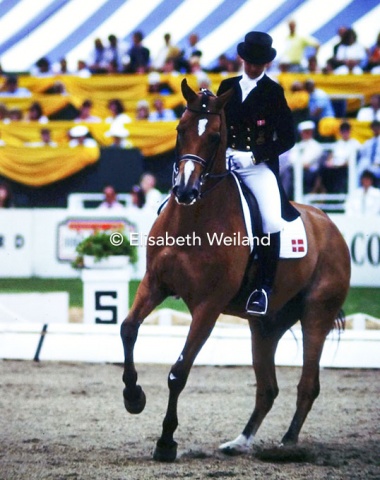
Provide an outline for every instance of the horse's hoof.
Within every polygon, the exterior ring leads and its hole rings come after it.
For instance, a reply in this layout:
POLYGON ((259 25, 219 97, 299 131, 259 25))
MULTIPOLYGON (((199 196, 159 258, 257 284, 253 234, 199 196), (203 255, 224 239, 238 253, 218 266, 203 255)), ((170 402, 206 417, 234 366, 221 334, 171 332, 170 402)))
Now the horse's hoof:
POLYGON ((141 413, 144 409, 146 404, 146 397, 144 392, 138 384, 136 387, 136 394, 132 397, 128 397, 127 389, 125 388, 123 392, 124 402, 125 407, 128 412, 132 414, 137 414, 141 413))
POLYGON ((244 447, 233 445, 222 445, 219 447, 219 451, 223 453, 224 455, 233 456, 243 455, 247 453, 248 453, 248 449, 244 447))
POLYGON ((253 439, 251 437, 247 438, 241 434, 235 440, 227 442, 219 446, 219 450, 226 455, 233 456, 246 454, 250 451, 253 439))
POLYGON ((155 461, 166 462, 174 462, 177 456, 177 444, 174 440, 173 442, 170 446, 162 444, 159 439, 158 441, 155 450, 153 454, 153 458, 155 461))
POLYGON ((285 434, 285 435, 282 439, 280 445, 281 447, 288 446, 295 446, 298 442, 298 437, 290 436, 292 435, 285 434))

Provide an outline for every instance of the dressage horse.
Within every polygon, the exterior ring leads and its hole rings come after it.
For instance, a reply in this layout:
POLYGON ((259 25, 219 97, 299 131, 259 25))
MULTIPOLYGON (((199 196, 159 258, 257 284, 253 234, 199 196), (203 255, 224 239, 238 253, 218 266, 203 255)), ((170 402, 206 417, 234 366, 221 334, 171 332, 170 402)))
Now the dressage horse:
POLYGON ((121 336, 125 354, 123 379, 125 386, 123 393, 125 407, 130 413, 137 414, 144 409, 146 400, 144 392, 138 384, 133 352, 139 328, 148 314, 168 296, 180 296, 189 308, 192 320, 184 347, 168 376, 169 398, 161 436, 157 442, 153 458, 159 461, 175 461, 178 445, 172 437, 178 425, 177 406, 179 396, 186 384, 190 370, 197 355, 210 335, 220 313, 227 313, 247 319, 251 330, 253 365, 257 381, 256 400, 253 412, 241 434, 236 439, 219 446, 227 455, 247 452, 262 421, 271 408, 278 393, 274 360, 277 344, 285 332, 299 320, 303 334, 303 366, 298 388, 296 411, 288 430, 282 439, 283 444, 296 444, 302 426, 319 392, 319 363, 327 333, 337 325, 343 303, 349 289, 350 267, 349 252, 343 237, 327 215, 313 207, 295 204, 306 227, 308 251, 304 258, 280 260, 267 316, 261 319, 250 317, 245 313, 246 300, 253 287, 257 268, 256 262, 250 262, 250 247, 242 244, 210 245, 210 234, 230 236, 247 235, 236 181, 226 167, 226 127, 223 109, 229 98, 230 91, 218 97, 203 92, 195 93, 184 79, 180 88, 188 105, 177 126, 176 167, 173 190, 167 204, 157 218, 150 232, 147 253, 147 270, 137 292, 131 310, 121 326, 121 336), (164 238, 172 239, 166 246, 164 238))

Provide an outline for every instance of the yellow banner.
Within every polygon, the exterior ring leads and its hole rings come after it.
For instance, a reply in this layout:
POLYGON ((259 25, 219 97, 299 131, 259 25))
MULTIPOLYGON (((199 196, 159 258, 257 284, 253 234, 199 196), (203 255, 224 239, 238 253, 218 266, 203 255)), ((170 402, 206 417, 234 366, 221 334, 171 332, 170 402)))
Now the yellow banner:
POLYGON ((23 184, 35 187, 40 187, 63 179, 76 173, 85 167, 94 163, 99 159, 99 148, 91 148, 79 147, 73 148, 67 147, 63 148, 41 147, 36 148, 20 147, 11 147, 7 146, 0 148, 0 175, 23 184))
MULTIPOLYGON (((118 98, 124 103, 127 113, 134 117, 136 103, 140 100, 145 99, 151 104, 156 96, 162 95, 150 92, 149 76, 136 74, 119 74, 117 75, 94 75, 88 78, 83 78, 73 75, 60 75, 42 78, 27 76, 19 76, 19 85, 28 89, 33 93, 33 100, 38 98, 44 102, 44 110, 48 115, 49 107, 40 96, 58 85, 63 85, 65 101, 71 103, 78 109, 85 99, 90 99, 94 102, 93 113, 104 119, 109 113, 107 108, 108 100, 118 98)), ((277 79, 284 88, 287 97, 292 104, 291 85, 296 81, 302 82, 310 78, 314 80, 317 88, 321 88, 334 98, 346 98, 348 111, 353 112, 363 104, 368 104, 371 96, 379 91, 380 76, 366 73, 359 75, 352 75, 283 73, 278 75, 277 79)), ((185 104, 179 88, 184 75, 160 74, 160 83, 168 86, 170 93, 162 96, 168 109, 185 104)), ((222 74, 208 74, 211 84, 209 89, 215 93, 220 83, 226 76, 222 74)), ((198 84, 196 75, 186 75, 188 82, 192 88, 197 89, 198 84)), ((9 99, 0 98, 0 103, 9 103, 9 99)), ((227 76, 238 75, 230 72, 227 76)), ((299 97, 295 106, 299 107, 299 97)), ((32 99, 23 99, 30 103, 32 99)), ((305 104, 305 97, 300 101, 305 104)), ((46 98, 53 96, 45 94, 46 98)))
MULTIPOLYGON (((93 114, 103 119, 100 123, 87 123, 90 133, 101 148, 111 145, 113 139, 107 135, 110 125, 103 120, 109 116, 108 103, 110 99, 120 99, 133 121, 125 126, 129 133, 128 140, 133 147, 137 148, 147 157, 170 151, 175 147, 177 122, 160 122, 138 121, 135 117, 137 101, 144 99, 151 105, 156 97, 163 98, 166 107, 172 108, 185 105, 180 86, 183 75, 160 74, 160 82, 167 90, 164 95, 152 92, 148 75, 119 74, 121 75, 95 75, 89 78, 82 78, 72 75, 61 75, 43 78, 24 76, 19 76, 19 85, 28 88, 33 95, 28 98, 20 98, 0 97, 0 101, 9 109, 18 108, 25 115, 32 102, 37 101, 41 103, 44 115, 50 115, 59 111, 70 103, 78 109, 83 101, 89 99, 93 102, 93 114), (53 90, 58 85, 63 86, 63 94, 46 93, 53 90)), ((65 178, 98 159, 99 149, 68 149, 69 131, 76 124, 72 121, 49 121, 46 125, 35 122, 20 121, 8 123, 0 123, 0 139, 4 141, 6 146, 0 148, 0 173, 22 183, 36 186, 43 185, 65 178), (59 149, 51 148, 27 148, 25 144, 41 141, 41 128, 50 128, 52 138, 58 145, 59 149)), ((317 88, 321 88, 333 98, 346 100, 348 112, 353 112, 364 104, 368 104, 371 96, 379 91, 380 75, 365 74, 357 75, 292 74, 288 73, 278 75, 278 81, 284 88, 290 107, 294 109, 307 107, 308 97, 306 93, 293 95, 290 88, 295 81, 303 82, 310 77, 314 80, 317 88)), ((368 122, 359 122, 354 119, 348 119, 352 125, 352 135, 362 143, 371 137, 372 133, 368 122)), ((341 119, 329 118, 320 121, 319 130, 322 135, 338 137, 341 119)), ((215 93, 220 83, 227 76, 218 74, 208 74, 211 81, 209 89, 215 93)), ((193 75, 185 75, 192 89, 198 90, 197 76, 193 75)), ((237 75, 232 72, 229 76, 237 75)))
MULTIPOLYGON (((370 127, 370 122, 359 121, 355 119, 348 119, 348 121, 352 127, 351 132, 351 136, 356 139, 362 144, 373 136, 372 131, 370 127)), ((318 127, 319 133, 324 136, 332 136, 336 139, 340 138, 339 127, 342 122, 342 119, 330 118, 324 118, 320 120, 318 127)))
MULTIPOLYGON (((176 140, 176 131, 177 121, 165 122, 151 122, 144 120, 140 121, 135 121, 125 126, 129 133, 128 141, 136 148, 140 150, 144 156, 152 156, 166 152, 174 148, 176 140)), ((52 140, 56 142, 61 147, 67 146, 69 139, 69 132, 72 127, 79 124, 68 121, 53 121, 43 125, 37 123, 27 122, 17 122, 17 129, 14 124, 0 124, 0 138, 3 139, 7 146, 22 147, 29 143, 37 142, 41 140, 41 128, 48 128, 51 132, 52 140)), ((112 145, 112 138, 107 136, 107 132, 110 128, 110 124, 104 122, 99 123, 81 123, 81 125, 86 125, 90 131, 90 135, 95 139, 100 147, 112 145)))
POLYGON ((291 90, 291 85, 296 81, 304 82, 308 79, 312 79, 315 83, 316 87, 322 89, 333 98, 338 99, 347 99, 347 108, 349 112, 355 111, 363 105, 368 104, 371 96, 379 92, 380 75, 367 74, 355 75, 349 74, 345 75, 325 74, 308 74, 286 73, 278 75, 278 81, 283 87, 287 96, 291 90))

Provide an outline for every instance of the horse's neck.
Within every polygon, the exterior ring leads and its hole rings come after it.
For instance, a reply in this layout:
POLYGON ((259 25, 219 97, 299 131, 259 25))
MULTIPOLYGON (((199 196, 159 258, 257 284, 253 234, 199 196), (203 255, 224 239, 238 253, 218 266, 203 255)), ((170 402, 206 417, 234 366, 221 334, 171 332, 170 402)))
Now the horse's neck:
POLYGON ((179 205, 175 200, 174 196, 171 197, 166 219, 168 223, 168 229, 176 235, 185 236, 190 232, 200 236, 209 234, 212 236, 215 232, 217 235, 227 230, 233 232, 240 232, 244 236, 245 228, 243 217, 238 213, 240 208, 240 200, 235 181, 230 174, 216 178, 211 178, 206 181, 202 193, 202 198, 194 204, 190 206, 179 205))
POLYGON ((226 173, 227 169, 226 164, 226 160, 227 138, 226 129, 224 115, 222 117, 221 137, 221 142, 216 152, 215 157, 214 163, 212 169, 211 174, 220 175, 226 173))
POLYGON ((210 173, 215 175, 221 175, 225 173, 226 173, 227 169, 226 168, 226 148, 223 146, 221 146, 216 153, 214 163, 210 173))

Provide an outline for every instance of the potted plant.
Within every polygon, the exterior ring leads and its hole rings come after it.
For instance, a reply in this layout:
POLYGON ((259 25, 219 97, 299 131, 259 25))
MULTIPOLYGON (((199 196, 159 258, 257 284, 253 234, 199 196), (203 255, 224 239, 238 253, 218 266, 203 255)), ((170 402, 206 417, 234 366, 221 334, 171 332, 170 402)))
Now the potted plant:
POLYGON ((122 268, 128 265, 128 263, 133 264, 137 263, 137 247, 131 244, 126 235, 120 232, 97 231, 82 240, 76 247, 77 256, 73 263, 73 268, 122 268))

